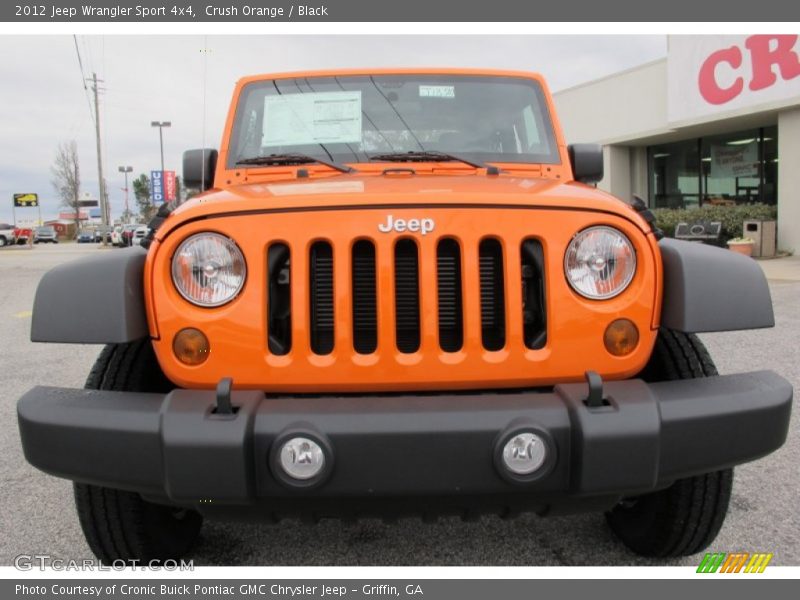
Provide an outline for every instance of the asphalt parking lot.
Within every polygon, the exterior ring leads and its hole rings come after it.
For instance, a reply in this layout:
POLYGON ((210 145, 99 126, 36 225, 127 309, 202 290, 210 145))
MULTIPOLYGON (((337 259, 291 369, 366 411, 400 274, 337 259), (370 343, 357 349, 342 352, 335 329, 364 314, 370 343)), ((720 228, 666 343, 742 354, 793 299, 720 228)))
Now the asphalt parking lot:
MULTIPOLYGON (((612 565, 698 564, 698 556, 671 562, 640 560, 613 538, 602 515, 540 518, 532 515, 509 521, 487 516, 474 523, 447 517, 432 524, 406 518, 393 525, 371 520, 347 525, 334 520, 312 526, 288 520, 277 525, 205 522, 201 543, 193 558, 198 565, 612 565)), ((29 387, 38 384, 81 387, 100 347, 32 344, 28 338, 34 290, 42 274, 52 266, 87 254, 119 250, 100 250, 96 244, 0 249, 0 457, 0 564, 9 565, 18 554, 46 554, 63 559, 91 558, 78 524, 69 482, 44 475, 27 464, 22 455, 16 421, 15 402, 29 387)), ((711 549, 722 551, 774 552, 773 564, 800 565, 800 438, 796 410, 787 444, 775 454, 737 469, 732 502, 724 528, 711 549)), ((771 286, 778 325, 771 330, 706 335, 702 336, 722 373, 772 368, 800 388, 800 313, 800 281, 772 281, 771 286)))

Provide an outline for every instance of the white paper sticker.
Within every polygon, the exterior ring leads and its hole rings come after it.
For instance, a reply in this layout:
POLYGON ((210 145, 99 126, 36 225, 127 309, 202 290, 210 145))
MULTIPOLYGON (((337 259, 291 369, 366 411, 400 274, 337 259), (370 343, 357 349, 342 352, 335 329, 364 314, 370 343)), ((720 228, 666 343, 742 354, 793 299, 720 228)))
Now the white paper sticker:
POLYGON ((352 143, 361 143, 362 133, 361 91, 330 92, 269 96, 265 98, 265 112, 262 141, 262 147, 268 147, 313 144, 352 143))
POLYGON ((354 193, 360 193, 364 192, 364 183, 360 181, 342 182, 339 181, 333 182, 322 181, 297 184, 282 184, 278 185, 274 184, 266 186, 268 191, 275 196, 289 196, 319 194, 354 193))
POLYGON ((419 97, 444 98, 455 98, 455 93, 454 86, 434 85, 419 85, 419 97))

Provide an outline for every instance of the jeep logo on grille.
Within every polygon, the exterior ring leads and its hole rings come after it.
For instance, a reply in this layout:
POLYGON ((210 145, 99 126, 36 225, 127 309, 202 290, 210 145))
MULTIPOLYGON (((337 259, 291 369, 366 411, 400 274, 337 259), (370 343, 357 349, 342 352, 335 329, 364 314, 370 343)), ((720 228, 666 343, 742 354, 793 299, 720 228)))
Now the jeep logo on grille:
POLYGON ((379 232, 388 233, 394 231, 398 233, 407 232, 418 232, 424 235, 434 230, 435 226, 434 220, 429 218, 417 219, 396 219, 389 213, 386 222, 378 225, 379 232))

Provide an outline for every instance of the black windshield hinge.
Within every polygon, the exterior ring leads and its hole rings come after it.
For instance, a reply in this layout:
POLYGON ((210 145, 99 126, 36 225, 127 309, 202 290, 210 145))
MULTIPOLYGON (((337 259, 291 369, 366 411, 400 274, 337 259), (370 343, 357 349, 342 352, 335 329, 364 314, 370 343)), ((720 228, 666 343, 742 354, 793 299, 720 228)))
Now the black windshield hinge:
POLYGON ((146 249, 150 246, 154 238, 155 233, 157 230, 171 213, 177 206, 177 201, 167 203, 163 203, 159 208, 156 214, 148 224, 148 231, 146 236, 141 241, 140 245, 146 249))
POLYGON ((647 206, 646 202, 641 197, 634 195, 630 204, 635 211, 641 215, 650 226, 656 240, 661 240, 664 236, 663 232, 656 224, 656 218, 654 214, 647 206))

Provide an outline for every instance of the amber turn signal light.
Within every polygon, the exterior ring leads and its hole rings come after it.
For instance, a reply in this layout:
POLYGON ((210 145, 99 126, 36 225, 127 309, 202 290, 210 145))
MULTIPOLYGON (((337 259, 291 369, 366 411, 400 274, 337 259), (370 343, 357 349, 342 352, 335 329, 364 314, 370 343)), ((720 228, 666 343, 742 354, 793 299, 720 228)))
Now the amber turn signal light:
POLYGON ((637 346, 639 339, 639 333, 635 324, 631 321, 627 319, 617 319, 609 324, 604 333, 604 341, 605 347, 609 353, 615 356, 624 356, 630 354, 637 346))
POLYGON ((176 335, 173 342, 173 351, 178 360, 187 365, 194 366, 199 365, 207 360, 210 350, 210 345, 206 336, 200 330, 193 328, 186 328, 179 331, 176 335))

